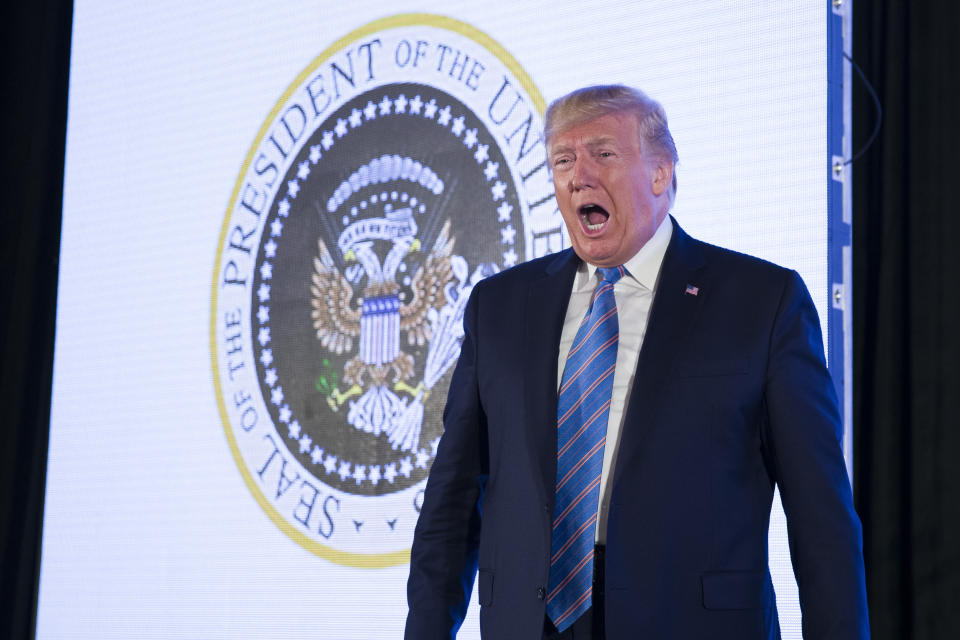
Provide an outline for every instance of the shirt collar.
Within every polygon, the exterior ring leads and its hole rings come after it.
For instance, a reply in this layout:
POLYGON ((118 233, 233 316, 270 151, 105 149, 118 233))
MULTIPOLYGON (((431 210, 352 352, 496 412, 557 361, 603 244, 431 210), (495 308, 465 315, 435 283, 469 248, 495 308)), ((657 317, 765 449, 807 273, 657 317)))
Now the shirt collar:
MULTIPOLYGON (((653 235, 636 254, 624 264, 629 274, 621 280, 631 286, 638 285, 648 290, 653 291, 668 246, 673 232, 673 226, 669 214, 663 220, 653 235)), ((595 288, 596 284, 594 278, 597 270, 596 266, 582 261, 578 270, 574 286, 575 291, 595 288)))

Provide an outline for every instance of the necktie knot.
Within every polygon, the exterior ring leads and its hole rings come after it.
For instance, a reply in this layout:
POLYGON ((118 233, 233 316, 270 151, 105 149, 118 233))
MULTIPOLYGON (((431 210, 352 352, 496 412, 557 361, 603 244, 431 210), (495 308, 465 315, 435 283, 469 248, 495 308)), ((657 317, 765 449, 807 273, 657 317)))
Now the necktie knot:
POLYGON ((625 267, 621 265, 609 268, 599 267, 597 270, 601 277, 601 282, 607 282, 614 284, 625 275, 626 275, 627 271, 625 267))

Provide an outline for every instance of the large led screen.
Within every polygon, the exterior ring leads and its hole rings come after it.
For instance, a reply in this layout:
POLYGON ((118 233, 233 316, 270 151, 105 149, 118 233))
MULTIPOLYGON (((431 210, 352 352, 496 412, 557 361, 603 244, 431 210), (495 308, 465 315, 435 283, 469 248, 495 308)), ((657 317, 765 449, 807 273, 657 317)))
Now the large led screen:
MULTIPOLYGON (((639 87, 664 104, 680 154, 675 219, 693 236, 798 269, 808 285, 826 330, 828 313, 827 39, 824 3, 606 2, 172 2, 78 2, 74 14, 54 379, 37 638, 398 638, 402 634, 410 543, 426 478, 442 431, 440 416, 459 346, 464 302, 478 280, 568 245, 546 167, 542 127, 546 102, 586 84, 621 82, 639 87)), ((771 523, 771 562, 784 638, 800 638, 799 613, 782 512, 776 504, 771 523)), ((479 638, 475 603, 458 637, 479 638)))

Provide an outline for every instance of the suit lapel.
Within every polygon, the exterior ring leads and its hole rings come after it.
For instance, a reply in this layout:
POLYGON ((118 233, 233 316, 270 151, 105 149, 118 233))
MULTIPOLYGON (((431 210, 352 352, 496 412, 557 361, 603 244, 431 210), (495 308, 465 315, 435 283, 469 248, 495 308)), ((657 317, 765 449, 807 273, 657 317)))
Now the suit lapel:
POLYGON ((542 481, 538 488, 544 493, 540 497, 542 502, 552 504, 556 474, 557 434, 556 430, 557 374, 559 343, 575 274, 580 261, 571 248, 561 253, 549 263, 542 276, 529 283, 523 318, 524 340, 524 375, 525 421, 523 425, 527 436, 532 465, 542 481))
MULTIPOLYGON (((620 446, 620 454, 640 445, 650 425, 649 419, 663 394, 660 388, 670 377, 676 355, 681 349, 697 315, 703 298, 699 289, 702 283, 705 264, 700 244, 685 233, 673 219, 674 228, 670 243, 665 254, 638 361, 629 403, 626 411, 620 446), (686 290, 691 285, 698 290, 686 290)), ((614 472, 614 485, 621 476, 623 465, 618 465, 614 472)))

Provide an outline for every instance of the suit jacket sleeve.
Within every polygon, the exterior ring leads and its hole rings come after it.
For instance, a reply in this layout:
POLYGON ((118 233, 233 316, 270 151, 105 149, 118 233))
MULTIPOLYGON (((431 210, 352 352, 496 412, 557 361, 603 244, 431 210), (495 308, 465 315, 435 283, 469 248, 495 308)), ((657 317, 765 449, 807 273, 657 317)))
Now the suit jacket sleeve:
POLYGON ((465 616, 477 566, 480 519, 480 501, 487 473, 486 424, 478 392, 477 373, 477 338, 476 333, 477 293, 484 283, 479 283, 472 293, 464 314, 464 335, 460 356, 453 375, 444 412, 444 431, 429 477, 411 551, 411 563, 407 589, 409 607, 405 635, 408 640, 440 640, 454 637, 465 616))
POLYGON ((768 450, 787 518, 792 560, 800 594, 804 637, 810 639, 834 639, 869 638, 863 562, 861 525, 855 512, 841 449, 842 423, 833 384, 824 362, 822 337, 815 308, 801 279, 794 271, 789 273, 772 330, 766 388, 768 450))

